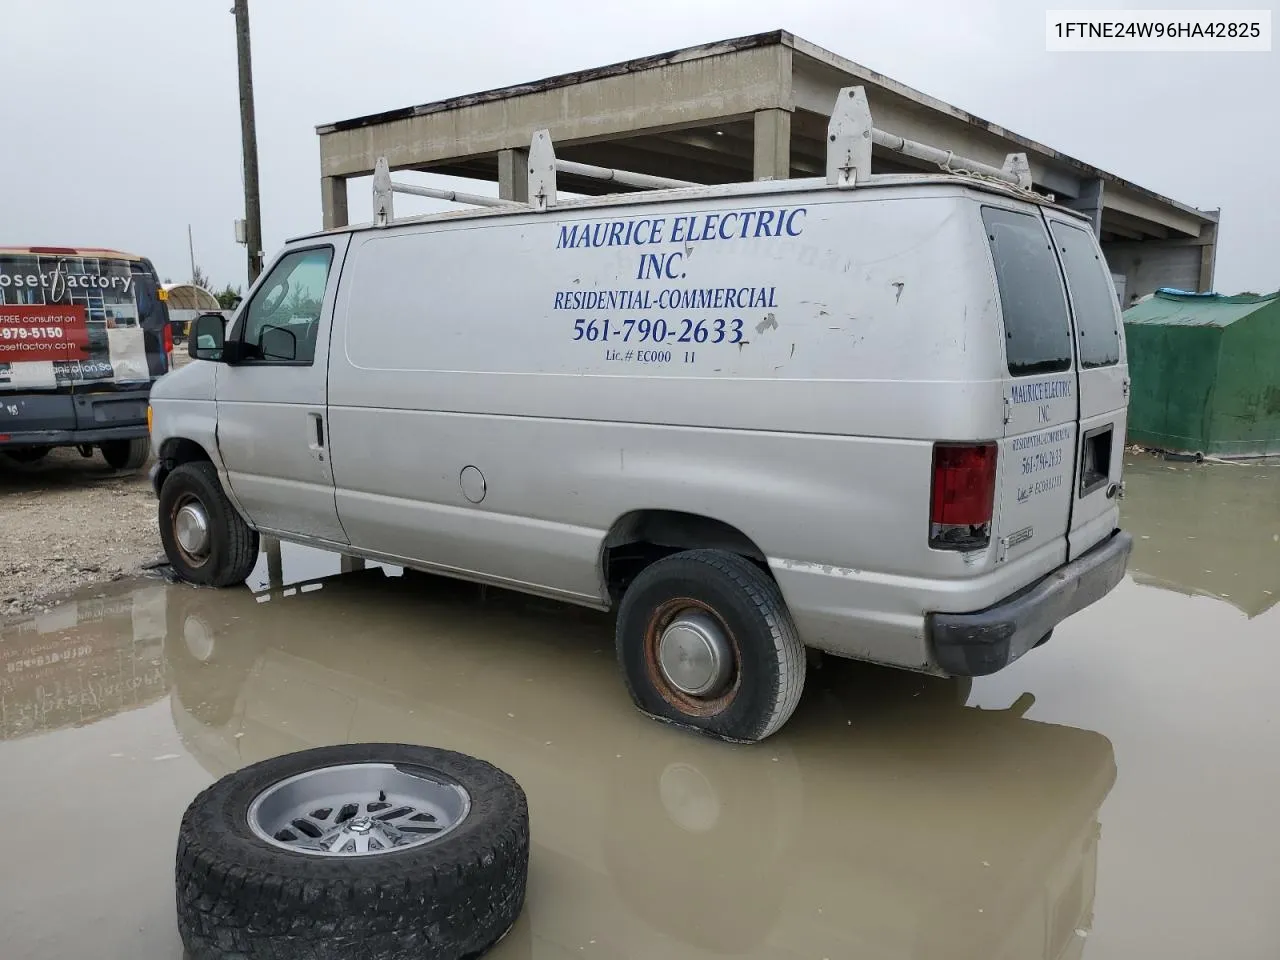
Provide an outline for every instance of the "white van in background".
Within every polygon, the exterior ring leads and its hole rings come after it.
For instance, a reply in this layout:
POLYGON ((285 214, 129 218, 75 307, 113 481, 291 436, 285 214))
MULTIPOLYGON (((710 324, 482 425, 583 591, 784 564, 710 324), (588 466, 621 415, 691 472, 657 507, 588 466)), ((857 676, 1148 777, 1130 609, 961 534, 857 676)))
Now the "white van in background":
POLYGON ((196 362, 164 379, 152 394, 161 534, 174 569, 191 582, 227 585, 243 580, 256 560, 258 533, 617 612, 616 650, 629 693, 644 712, 734 740, 761 740, 786 722, 803 689, 807 648, 939 675, 991 674, 1044 640, 1059 621, 1104 595, 1122 578, 1132 539, 1117 528, 1128 380, 1121 323, 1108 268, 1086 221, 1034 194, 1016 165, 1004 181, 955 174, 873 176, 836 115, 830 169, 829 179, 755 182, 556 202, 534 141, 529 206, 462 212, 318 233, 290 242, 250 293, 225 334, 219 316, 197 319, 190 344, 196 362))

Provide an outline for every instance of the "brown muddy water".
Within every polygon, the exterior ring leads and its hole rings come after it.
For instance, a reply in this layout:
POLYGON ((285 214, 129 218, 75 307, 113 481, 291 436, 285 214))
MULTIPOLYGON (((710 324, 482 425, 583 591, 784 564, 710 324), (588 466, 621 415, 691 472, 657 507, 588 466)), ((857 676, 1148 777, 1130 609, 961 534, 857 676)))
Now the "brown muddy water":
POLYGON ((110 584, 0 628, 0 955, 9 960, 180 958, 171 881, 177 823, 187 802, 214 778, 260 758, 315 745, 370 740, 428 743, 474 753, 511 771, 529 793, 533 841, 527 909, 493 958, 971 958, 981 960, 1220 957, 1229 960, 1280 957, 1280 832, 1275 827, 1280 785, 1280 465, 1195 465, 1131 460, 1124 523, 1138 539, 1128 578, 1109 597, 1060 626, 1051 642, 999 674, 966 685, 842 663, 812 673, 802 707, 779 735, 751 748, 708 741, 649 721, 632 709, 614 668, 609 617, 453 582, 285 546, 277 564, 264 555, 247 588, 208 592, 153 579, 110 584))

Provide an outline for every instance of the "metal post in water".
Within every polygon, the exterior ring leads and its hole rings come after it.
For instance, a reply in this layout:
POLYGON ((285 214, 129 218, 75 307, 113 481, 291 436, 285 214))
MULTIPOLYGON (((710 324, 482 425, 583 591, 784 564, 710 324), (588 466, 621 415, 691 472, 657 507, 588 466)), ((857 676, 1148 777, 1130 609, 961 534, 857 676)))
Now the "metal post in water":
POLYGON ((272 537, 263 537, 263 548, 267 555, 268 577, 268 588, 274 590, 283 588, 283 577, 281 547, 279 539, 272 537))

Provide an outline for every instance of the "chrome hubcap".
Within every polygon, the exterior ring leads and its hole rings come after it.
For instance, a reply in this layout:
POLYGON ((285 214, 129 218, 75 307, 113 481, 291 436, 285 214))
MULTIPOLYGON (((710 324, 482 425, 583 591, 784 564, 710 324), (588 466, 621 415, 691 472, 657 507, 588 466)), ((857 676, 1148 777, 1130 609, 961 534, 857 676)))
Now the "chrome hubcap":
POLYGON ((174 535, 183 551, 193 557, 201 557, 207 554, 209 549, 209 521, 203 506, 197 502, 192 501, 180 506, 174 517, 174 535))
POLYGON ((407 845, 406 835, 392 824, 375 821, 370 817, 358 817, 337 826, 322 834, 316 841, 324 851, 350 854, 368 853, 407 845))
POLYGON ((724 631, 713 617, 701 612, 689 611, 682 614, 665 628, 659 642, 658 659, 664 678, 677 690, 689 696, 706 696, 719 692, 731 677, 732 653, 724 631))
POLYGON ((470 807, 470 796, 461 785, 419 768, 382 763, 360 763, 318 769, 299 774, 271 786, 256 797, 250 805, 247 818, 251 831, 268 844, 306 854, 320 856, 358 856, 382 854, 426 844, 448 833, 466 818, 470 807))

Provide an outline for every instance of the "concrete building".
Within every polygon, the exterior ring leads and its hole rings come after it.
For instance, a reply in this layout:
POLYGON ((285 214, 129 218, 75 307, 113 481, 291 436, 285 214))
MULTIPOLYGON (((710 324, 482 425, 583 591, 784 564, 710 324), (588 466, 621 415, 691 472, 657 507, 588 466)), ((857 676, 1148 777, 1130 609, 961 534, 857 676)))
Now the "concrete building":
MULTIPOLYGON (((877 128, 999 166, 1010 151, 1027 153, 1035 187, 1090 215, 1126 304, 1163 286, 1208 291, 1213 284, 1218 216, 1160 195, 912 89, 781 30, 690 48, 523 84, 319 126, 323 223, 327 228, 348 223, 346 179, 371 174, 378 156, 386 156, 393 170, 417 170, 498 182, 500 197, 526 200, 527 150, 534 130, 548 128, 562 159, 705 183, 824 174, 826 125, 839 88, 864 85, 877 128)), ((875 173, 935 169, 877 147, 872 157, 875 173)), ((562 190, 585 194, 620 189, 615 185, 561 175, 562 190)))

